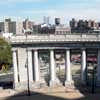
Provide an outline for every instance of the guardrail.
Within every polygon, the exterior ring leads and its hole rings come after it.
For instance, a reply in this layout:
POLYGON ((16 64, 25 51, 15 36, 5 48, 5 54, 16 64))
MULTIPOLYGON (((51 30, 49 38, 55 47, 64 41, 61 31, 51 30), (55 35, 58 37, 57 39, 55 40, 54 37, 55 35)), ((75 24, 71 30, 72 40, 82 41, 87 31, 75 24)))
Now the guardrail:
POLYGON ((48 34, 35 34, 33 35, 22 35, 18 36, 20 35, 16 36, 18 35, 14 36, 13 36, 9 39, 11 43, 23 43, 34 42, 38 43, 36 42, 59 42, 70 41, 74 41, 72 42, 77 41, 85 41, 89 42, 90 41, 91 42, 92 41, 96 42, 94 41, 98 41, 99 43, 100 39, 100 34, 70 34, 62 35, 48 34))

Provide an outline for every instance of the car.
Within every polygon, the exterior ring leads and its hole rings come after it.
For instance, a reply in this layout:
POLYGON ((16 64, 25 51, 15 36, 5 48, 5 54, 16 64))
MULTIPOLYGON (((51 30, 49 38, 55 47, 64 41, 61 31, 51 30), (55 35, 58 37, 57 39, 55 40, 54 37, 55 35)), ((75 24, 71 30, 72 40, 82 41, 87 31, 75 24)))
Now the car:
POLYGON ((94 55, 90 56, 92 55, 88 56, 87 57, 87 62, 90 63, 97 63, 97 56, 96 55, 92 56, 94 55))
POLYGON ((71 58, 71 62, 74 63, 81 63, 81 57, 79 56, 74 56, 72 57, 71 58))
MULTIPOLYGON (((87 63, 97 63, 97 56, 95 55, 88 55, 86 59, 87 59, 87 63)), ((81 63, 81 56, 75 56, 71 57, 71 62, 74 63, 81 63)))

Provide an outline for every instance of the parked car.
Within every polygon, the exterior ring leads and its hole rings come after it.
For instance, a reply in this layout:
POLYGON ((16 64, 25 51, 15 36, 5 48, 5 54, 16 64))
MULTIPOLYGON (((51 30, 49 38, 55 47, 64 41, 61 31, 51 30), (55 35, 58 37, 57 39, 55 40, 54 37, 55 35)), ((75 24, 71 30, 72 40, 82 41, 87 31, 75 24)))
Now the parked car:
POLYGON ((87 56, 87 62, 90 63, 97 63, 97 56, 95 55, 93 56, 87 56))
MULTIPOLYGON (((91 55, 87 56, 86 60, 87 58, 87 63, 97 63, 97 56, 95 55, 91 55)), ((71 57, 71 62, 74 63, 81 63, 81 56, 75 56, 71 57)))
POLYGON ((71 58, 71 62, 74 63, 81 63, 81 56, 72 56, 71 58))

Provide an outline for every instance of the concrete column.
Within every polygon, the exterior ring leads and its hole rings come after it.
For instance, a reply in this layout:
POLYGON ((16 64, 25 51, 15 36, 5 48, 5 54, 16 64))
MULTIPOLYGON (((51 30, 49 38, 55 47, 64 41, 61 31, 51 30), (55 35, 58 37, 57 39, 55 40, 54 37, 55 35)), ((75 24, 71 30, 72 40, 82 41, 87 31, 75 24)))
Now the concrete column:
POLYGON ((68 49, 66 50, 65 63, 65 75, 66 79, 65 82, 65 86, 70 85, 71 85, 72 79, 71 72, 71 68, 70 64, 71 66, 70 61, 70 50, 68 49))
POLYGON ((17 57, 16 50, 12 50, 13 52, 12 56, 13 54, 13 62, 14 74, 14 87, 16 87, 16 83, 18 83, 18 74, 17 61, 17 57))
POLYGON ((17 49, 18 51, 17 50, 18 58, 18 66, 19 76, 19 80, 20 84, 17 85, 17 88, 26 89, 27 89, 28 76, 26 75, 28 75, 27 72, 27 65, 28 67, 27 62, 28 62, 27 59, 27 48, 23 48, 23 46, 21 49, 21 47, 17 49))
POLYGON ((36 50, 34 50, 34 67, 35 79, 36 82, 40 80, 40 71, 38 59, 38 51, 36 50))
POLYGON ((29 81, 32 82, 33 82, 33 72, 32 59, 32 50, 29 50, 27 51, 28 55, 28 64, 29 74, 28 72, 29 76, 29 81))
POLYGON ((100 83, 100 49, 98 49, 98 60, 97 73, 97 81, 99 81, 100 83))
POLYGON ((51 78, 50 82, 50 86, 54 86, 56 83, 56 70, 55 65, 54 54, 54 50, 50 50, 50 78, 51 78))
POLYGON ((82 56, 81 60, 82 58, 81 69, 81 78, 82 82, 86 83, 85 82, 86 78, 86 50, 84 49, 82 49, 82 55, 80 56, 82 56))

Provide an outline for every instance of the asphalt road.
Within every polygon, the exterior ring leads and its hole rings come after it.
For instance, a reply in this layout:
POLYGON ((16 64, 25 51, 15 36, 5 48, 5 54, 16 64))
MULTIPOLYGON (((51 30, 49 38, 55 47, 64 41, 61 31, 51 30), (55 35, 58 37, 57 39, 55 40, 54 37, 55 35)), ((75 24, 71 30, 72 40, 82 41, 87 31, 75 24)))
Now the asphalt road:
POLYGON ((12 88, 13 86, 13 69, 12 68, 6 73, 0 73, 0 87, 4 89, 12 88))

